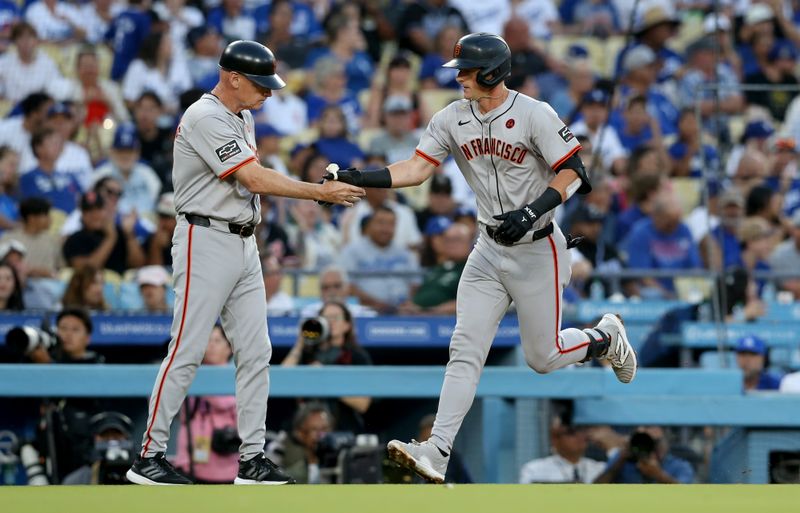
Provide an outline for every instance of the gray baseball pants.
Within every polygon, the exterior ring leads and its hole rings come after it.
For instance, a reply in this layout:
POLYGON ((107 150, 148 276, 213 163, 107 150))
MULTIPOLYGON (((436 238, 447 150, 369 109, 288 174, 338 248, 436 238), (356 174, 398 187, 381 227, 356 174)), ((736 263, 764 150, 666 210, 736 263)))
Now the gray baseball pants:
POLYGON ((447 452, 451 450, 456 435, 474 399, 479 379, 500 321, 507 311, 512 300, 516 306, 522 345, 527 364, 536 372, 547 373, 582 360, 586 355, 590 339, 589 333, 575 328, 560 330, 562 293, 571 276, 570 258, 564 236, 556 224, 553 234, 534 242, 518 243, 509 247, 499 245, 490 238, 482 227, 475 247, 469 257, 459 283, 457 294, 457 320, 450 344, 450 358, 448 362, 431 439, 436 446, 447 452))
POLYGON ((221 317, 222 326, 232 346, 236 372, 236 392, 239 434, 241 438, 240 455, 244 461, 264 451, 271 346, 267 330, 266 298, 255 236, 243 238, 228 231, 227 224, 212 220, 212 227, 190 225, 183 216, 179 216, 172 247, 175 296, 170 342, 167 354, 161 365, 149 403, 149 413, 141 454, 147 458, 166 450, 172 420, 178 412, 205 354, 210 334, 217 319, 221 317))

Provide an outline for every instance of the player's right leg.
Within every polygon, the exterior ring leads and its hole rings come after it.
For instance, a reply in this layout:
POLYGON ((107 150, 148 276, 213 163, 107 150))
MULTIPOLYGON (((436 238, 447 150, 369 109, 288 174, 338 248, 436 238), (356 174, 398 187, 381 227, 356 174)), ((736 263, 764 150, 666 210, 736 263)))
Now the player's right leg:
POLYGON ((395 461, 433 482, 443 482, 451 449, 456 435, 473 402, 481 373, 500 321, 508 309, 510 299, 498 277, 506 263, 500 247, 482 236, 470 255, 460 280, 457 295, 457 320, 450 346, 450 358, 447 366, 432 434, 429 441, 405 443, 395 440, 388 444, 389 455, 395 461))
POLYGON ((189 225, 181 218, 176 229, 175 243, 172 248, 175 297, 170 343, 156 379, 149 404, 149 413, 140 454, 127 474, 129 481, 138 484, 187 484, 191 482, 174 469, 164 457, 173 418, 178 413, 205 353, 211 331, 228 296, 240 272, 227 256, 226 246, 230 241, 225 234, 212 229, 189 225))

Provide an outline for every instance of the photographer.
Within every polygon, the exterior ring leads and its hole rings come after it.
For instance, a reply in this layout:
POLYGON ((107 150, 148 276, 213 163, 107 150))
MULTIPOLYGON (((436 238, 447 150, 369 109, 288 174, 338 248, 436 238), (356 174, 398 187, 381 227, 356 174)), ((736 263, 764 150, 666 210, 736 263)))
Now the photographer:
POLYGON ((694 470, 689 462, 668 454, 669 448, 666 440, 664 431, 661 427, 651 426, 640 427, 633 433, 625 446, 620 449, 617 455, 610 459, 604 472, 594 480, 594 483, 612 483, 635 484, 643 483, 682 484, 694 483, 695 477, 694 470))
MULTIPOLYGON (((332 301, 324 304, 317 319, 308 319, 302 322, 300 332, 294 346, 283 361, 281 366, 312 365, 372 365, 370 355, 357 343, 354 323, 351 313, 343 303, 332 301)), ((371 397, 343 397, 327 402, 341 431, 351 431, 359 434, 365 430, 363 416, 370 407, 371 397)))
POLYGON ((320 459, 318 453, 318 442, 324 435, 332 430, 332 424, 333 420, 327 407, 319 402, 313 401, 301 405, 295 414, 292 422, 291 433, 282 432, 277 439, 269 443, 266 450, 267 457, 291 474, 299 484, 318 484, 322 482, 320 467, 320 459))
MULTIPOLYGON (((237 475, 239 464, 239 447, 241 440, 238 435, 236 401, 234 396, 199 396, 187 398, 182 414, 182 421, 177 441, 177 451, 174 464, 200 483, 231 483, 237 475)), ((217 324, 212 330, 202 364, 207 365, 229 365, 232 354, 232 348, 221 326, 217 324)))
POLYGON ((77 469, 65 477, 62 484, 67 485, 114 484, 127 484, 124 474, 132 463, 134 456, 134 445, 131 434, 132 430, 132 422, 127 416, 117 412, 110 411, 97 414, 90 419, 94 440, 91 462, 77 469))

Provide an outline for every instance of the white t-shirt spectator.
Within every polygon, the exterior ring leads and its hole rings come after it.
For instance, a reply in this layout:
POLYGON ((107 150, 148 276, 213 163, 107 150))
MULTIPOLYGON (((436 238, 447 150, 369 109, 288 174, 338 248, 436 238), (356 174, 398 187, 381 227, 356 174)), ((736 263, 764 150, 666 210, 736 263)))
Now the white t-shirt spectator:
POLYGON ((307 105, 302 99, 295 95, 282 90, 273 92, 273 96, 268 101, 264 102, 260 111, 253 113, 257 122, 268 123, 272 125, 280 132, 287 135, 295 135, 307 129, 308 123, 307 105))
MULTIPOLYGON (((393 244, 402 248, 406 248, 420 244, 422 241, 422 236, 419 230, 414 212, 410 207, 393 201, 387 201, 386 204, 395 212, 396 216, 395 235, 394 234, 393 244)), ((347 235, 346 239, 348 243, 364 238, 361 233, 361 221, 367 216, 371 214, 373 210, 367 201, 361 201, 352 208, 348 210, 342 222, 343 227, 347 225, 347 235)))
POLYGON ((572 132, 575 136, 584 135, 589 137, 592 147, 596 148, 600 145, 600 154, 604 168, 609 169, 616 160, 627 157, 627 152, 622 144, 616 131, 613 127, 607 124, 601 130, 591 133, 584 121, 580 120, 571 125, 572 132))
POLYGON ((536 39, 543 39, 547 40, 552 37, 551 24, 560 21, 559 13, 552 0, 524 0, 513 7, 514 14, 528 23, 530 35, 536 39))
POLYGON ((533 460, 525 464, 521 469, 519 482, 523 484, 536 483, 591 483, 604 471, 606 463, 587 458, 581 458, 576 465, 557 454, 547 457, 533 460))
POLYGON ((283 291, 278 291, 275 295, 270 298, 267 303, 267 311, 269 316, 284 316, 293 314, 295 309, 293 297, 283 291))
POLYGON ((44 91, 58 101, 66 98, 69 92, 69 84, 63 77, 54 62, 42 51, 38 49, 35 59, 29 64, 21 63, 16 50, 9 50, 0 57, 0 97, 4 98, 15 104, 34 92, 44 91))
MULTIPOLYGON (((111 21, 107 21, 97 13, 94 2, 89 2, 78 7, 79 15, 78 25, 85 31, 87 42, 94 44, 102 43, 111 21)), ((114 2, 110 8, 111 19, 114 18, 124 10, 124 5, 119 2, 114 2)))
POLYGON ((83 190, 87 190, 89 184, 92 179, 92 175, 94 168, 88 151, 82 146, 72 141, 66 141, 64 148, 56 162, 55 168, 67 173, 73 174, 83 190))
POLYGON ((18 153, 20 160, 18 172, 21 174, 37 165, 37 160, 32 151, 31 146, 31 134, 23 128, 23 123, 24 119, 22 115, 0 120, 0 145, 8 146, 18 153))
POLYGON ((74 25, 82 28, 81 13, 76 7, 69 3, 59 0, 57 0, 54 11, 51 11, 45 3, 40 0, 30 5, 27 10, 25 16, 26 21, 32 25, 36 30, 39 38, 44 41, 51 41, 56 42, 71 38, 74 34, 73 24, 74 25))
POLYGON ((173 52, 180 57, 185 57, 187 45, 186 38, 188 31, 193 28, 204 24, 205 18, 202 12, 198 8, 191 6, 184 6, 177 15, 173 14, 163 2, 158 2, 153 5, 153 10, 158 14, 159 18, 169 24, 170 35, 172 42, 173 52))
POLYGON ((492 34, 502 34, 504 24, 511 16, 511 7, 510 0, 449 0, 449 5, 459 10, 466 20, 471 33, 472 32, 486 32, 492 34))
POLYGON ((155 207, 161 188, 161 182, 154 170, 146 164, 140 162, 135 165, 127 177, 123 176, 112 162, 108 161, 96 169, 93 176, 93 184, 106 176, 114 176, 122 185, 123 195, 119 198, 118 211, 123 215, 135 210, 140 215, 155 213, 155 207))
POLYGON ((410 298, 412 284, 420 283, 418 277, 379 276, 375 277, 358 277, 354 276, 354 271, 418 271, 419 267, 416 257, 410 250, 394 245, 384 248, 380 248, 367 238, 362 237, 346 245, 340 256, 340 265, 347 270, 351 277, 351 282, 364 292, 378 300, 391 305, 397 306, 410 298))
POLYGON ((179 108, 179 95, 192 86, 190 75, 180 59, 173 59, 166 77, 156 68, 148 67, 141 59, 137 59, 132 62, 123 79, 122 86, 123 98, 127 101, 132 102, 137 100, 144 91, 153 91, 169 111, 174 112, 179 108))

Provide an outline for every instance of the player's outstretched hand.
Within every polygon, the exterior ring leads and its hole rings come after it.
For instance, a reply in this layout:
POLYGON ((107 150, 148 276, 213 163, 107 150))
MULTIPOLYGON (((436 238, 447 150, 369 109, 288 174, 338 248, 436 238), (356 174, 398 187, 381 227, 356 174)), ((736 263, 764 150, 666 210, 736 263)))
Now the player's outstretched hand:
POLYGON ((508 245, 514 244, 522 238, 532 227, 536 220, 536 214, 528 207, 518 210, 516 210, 493 216, 493 218, 503 222, 495 231, 494 238, 499 244, 508 245))
POLYGON ((343 170, 336 169, 334 172, 329 165, 329 167, 325 169, 329 171, 322 177, 326 180, 332 180, 346 183, 357 186, 362 186, 362 172, 356 168, 351 167, 343 170))
POLYGON ((322 204, 340 204, 348 207, 352 207, 356 203, 365 195, 365 189, 345 183, 337 181, 326 181, 320 185, 320 198, 317 200, 322 204))

